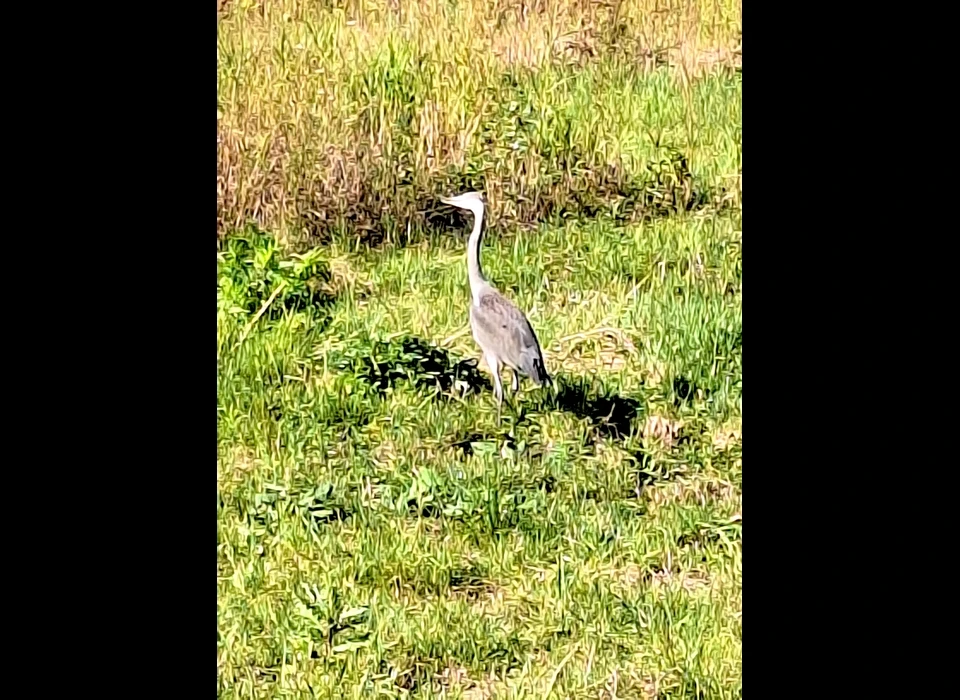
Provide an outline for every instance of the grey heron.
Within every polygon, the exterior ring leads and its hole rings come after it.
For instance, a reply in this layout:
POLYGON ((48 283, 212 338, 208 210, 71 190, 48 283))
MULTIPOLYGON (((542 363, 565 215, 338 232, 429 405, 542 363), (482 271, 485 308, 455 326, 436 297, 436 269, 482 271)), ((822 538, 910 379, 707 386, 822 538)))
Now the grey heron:
POLYGON ((468 243, 467 256, 469 282, 472 298, 470 309, 470 323, 474 339, 480 347, 494 377, 498 416, 504 396, 499 372, 504 364, 512 371, 512 392, 519 389, 519 375, 530 377, 538 387, 551 382, 536 335, 524 314, 508 299, 491 285, 483 275, 480 263, 480 250, 484 209, 482 196, 477 192, 468 192, 452 197, 440 197, 442 203, 473 212, 474 224, 468 243))

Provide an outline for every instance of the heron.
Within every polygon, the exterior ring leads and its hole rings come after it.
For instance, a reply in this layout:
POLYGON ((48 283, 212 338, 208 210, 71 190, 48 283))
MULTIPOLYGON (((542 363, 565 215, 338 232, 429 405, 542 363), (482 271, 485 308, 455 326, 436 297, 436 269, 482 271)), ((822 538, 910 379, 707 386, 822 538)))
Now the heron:
POLYGON ((445 204, 469 211, 474 215, 474 223, 467 247, 468 276, 472 299, 469 318, 473 336, 480 348, 493 375, 495 384, 494 390, 499 416, 503 399, 503 388, 500 375, 502 365, 510 368, 512 375, 511 391, 518 392, 520 375, 528 377, 539 387, 551 383, 540 346, 533 328, 523 313, 484 277, 480 262, 480 250, 484 209, 483 198, 479 192, 468 192, 456 196, 439 198, 445 204))

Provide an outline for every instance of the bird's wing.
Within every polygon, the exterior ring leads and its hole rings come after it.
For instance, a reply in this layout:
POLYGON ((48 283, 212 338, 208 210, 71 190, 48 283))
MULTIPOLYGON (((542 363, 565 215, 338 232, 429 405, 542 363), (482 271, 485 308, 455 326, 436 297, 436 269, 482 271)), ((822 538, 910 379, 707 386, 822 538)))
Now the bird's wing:
POLYGON ((518 308, 502 295, 493 289, 480 296, 479 305, 471 305, 471 316, 476 337, 482 348, 493 350, 505 364, 526 374, 539 384, 549 381, 540 347, 534 331, 525 316, 518 308))

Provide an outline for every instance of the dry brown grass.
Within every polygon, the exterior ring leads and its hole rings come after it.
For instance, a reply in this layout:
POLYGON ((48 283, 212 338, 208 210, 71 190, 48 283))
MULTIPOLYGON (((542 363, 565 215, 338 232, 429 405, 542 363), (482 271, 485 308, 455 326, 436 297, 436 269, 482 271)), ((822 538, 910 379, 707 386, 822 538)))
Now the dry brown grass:
POLYGON ((222 493, 229 493, 242 483, 259 464, 248 449, 238 448, 233 451, 232 459, 218 460, 218 466, 217 477, 218 487, 222 493))
POLYGON ((730 509, 734 509, 739 513, 742 509, 742 496, 732 484, 715 477, 702 475, 692 477, 680 478, 673 481, 656 484, 645 490, 652 512, 668 504, 695 504, 703 506, 708 503, 723 503, 730 509))
POLYGON ((616 372, 622 370, 637 352, 636 344, 630 335, 619 329, 610 327, 603 327, 575 334, 558 339, 550 351, 553 362, 566 372, 581 373, 616 372))
POLYGON ((727 450, 735 445, 742 444, 742 419, 738 418, 722 425, 715 430, 713 436, 713 445, 715 449, 722 452, 727 450))
MULTIPOLYGON (((740 0, 624 0, 620 2, 588 2, 584 0, 461 2, 455 7, 442 1, 313 3, 291 0, 235 0, 218 6, 218 236, 253 222, 287 237, 326 237, 349 228, 350 236, 376 244, 383 240, 402 240, 431 223, 430 198, 445 190, 484 187, 495 219, 531 222, 564 206, 592 211, 612 200, 641 196, 627 186, 637 169, 614 143, 613 125, 586 119, 569 144, 551 143, 563 135, 541 129, 543 143, 518 143, 508 123, 528 105, 519 104, 512 115, 504 106, 519 96, 512 80, 569 63, 648 70, 671 63, 686 83, 721 66, 738 65, 740 0), (570 203, 590 191, 597 196, 570 203)), ((676 182, 677 196, 667 193, 671 206, 685 206, 691 197, 690 182, 676 182)), ((567 90, 558 74, 555 90, 567 90)))
POLYGON ((683 425, 682 421, 672 420, 667 417, 659 415, 651 415, 647 419, 642 431, 643 437, 661 442, 666 448, 670 448, 678 438, 683 425))

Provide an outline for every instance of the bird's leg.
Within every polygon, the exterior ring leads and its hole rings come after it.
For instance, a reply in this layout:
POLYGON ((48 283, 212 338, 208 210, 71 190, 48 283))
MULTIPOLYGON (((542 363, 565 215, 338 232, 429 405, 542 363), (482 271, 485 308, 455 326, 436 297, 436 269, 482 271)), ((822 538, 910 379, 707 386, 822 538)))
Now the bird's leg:
POLYGON ((497 369, 494 375, 495 379, 495 395, 497 403, 497 420, 499 426, 501 419, 502 406, 504 395, 500 374, 500 368, 498 363, 497 369))
POLYGON ((519 379, 517 371, 511 367, 512 379, 512 383, 511 388, 514 395, 518 391, 519 385, 519 379))
POLYGON ((497 401, 498 423, 500 423, 501 409, 503 398, 503 389, 500 376, 501 364, 498 357, 488 354, 486 357, 487 362, 493 374, 494 380, 494 393, 497 401))

